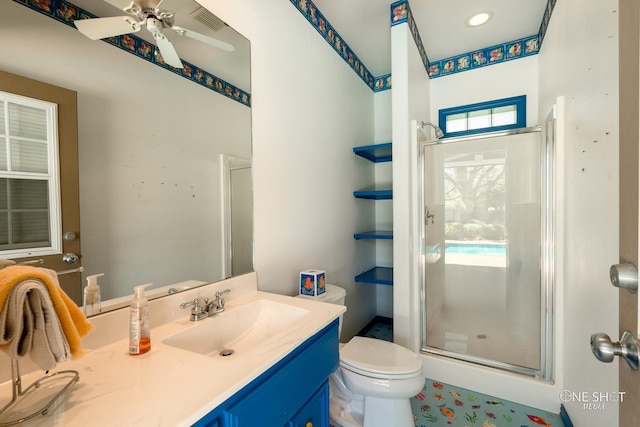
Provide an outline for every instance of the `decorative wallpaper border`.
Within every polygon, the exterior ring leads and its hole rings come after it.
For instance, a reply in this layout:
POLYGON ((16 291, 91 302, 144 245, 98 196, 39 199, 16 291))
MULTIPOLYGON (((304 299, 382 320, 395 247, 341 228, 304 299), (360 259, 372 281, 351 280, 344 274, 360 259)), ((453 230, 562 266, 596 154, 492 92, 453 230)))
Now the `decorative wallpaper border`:
POLYGON ((290 0, 291 2, 325 40, 343 59, 369 87, 375 91, 374 77, 353 51, 319 10, 312 0, 290 0))
POLYGON ((420 35, 408 2, 407 0, 403 0, 390 4, 391 13, 391 27, 403 23, 407 23, 421 58, 426 70, 428 70, 430 63, 420 35))
MULTIPOLYGON (((203 69, 183 60, 184 68, 178 69, 165 64, 156 46, 135 35, 127 34, 104 39, 103 41, 158 66, 211 90, 249 107, 251 106, 250 94, 219 78, 203 69)), ((73 21, 77 19, 96 18, 99 17, 65 0, 12 0, 18 3, 69 26, 75 28, 73 21)))
POLYGON ((374 86, 373 88, 374 92, 378 92, 391 89, 392 83, 391 73, 385 75, 377 77, 374 80, 374 86))
POLYGON ((413 18, 408 0, 402 0, 391 4, 391 26, 407 23, 415 42, 428 74, 430 78, 435 78, 507 61, 539 53, 540 35, 544 36, 551 14, 555 0, 548 0, 548 5, 545 11, 539 34, 512 41, 443 59, 432 62, 428 60, 417 26, 413 18))
POLYGON ((435 78, 503 62, 528 56, 537 54, 539 51, 539 40, 537 35, 501 44, 448 58, 443 59, 429 63, 427 70, 430 78, 435 78))
POLYGON ((547 5, 545 9, 545 12, 542 19, 538 34, 539 42, 540 47, 541 47, 552 15, 553 10, 555 7, 557 0, 547 0, 547 5))
MULTIPOLYGON (((538 34, 470 52, 430 62, 407 0, 394 1, 390 6, 390 16, 391 26, 407 23, 429 77, 436 78, 537 54, 542 44, 554 8, 557 0, 548 0, 538 34)), ((322 14, 311 0, 289 0, 298 9, 334 49, 351 67, 374 92, 389 90, 392 86, 392 79, 391 74, 376 77, 372 77, 370 73, 347 44, 322 14)))

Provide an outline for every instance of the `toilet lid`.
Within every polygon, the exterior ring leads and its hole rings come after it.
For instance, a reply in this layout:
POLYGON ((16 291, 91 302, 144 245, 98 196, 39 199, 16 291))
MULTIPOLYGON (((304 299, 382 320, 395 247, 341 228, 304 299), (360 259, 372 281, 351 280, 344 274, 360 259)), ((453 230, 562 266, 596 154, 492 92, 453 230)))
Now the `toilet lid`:
POLYGON ((389 376, 397 376, 402 377, 411 376, 422 370, 422 361, 416 354, 397 344, 377 339, 356 336, 340 349, 340 362, 343 367, 369 376, 381 375, 386 377, 389 376))

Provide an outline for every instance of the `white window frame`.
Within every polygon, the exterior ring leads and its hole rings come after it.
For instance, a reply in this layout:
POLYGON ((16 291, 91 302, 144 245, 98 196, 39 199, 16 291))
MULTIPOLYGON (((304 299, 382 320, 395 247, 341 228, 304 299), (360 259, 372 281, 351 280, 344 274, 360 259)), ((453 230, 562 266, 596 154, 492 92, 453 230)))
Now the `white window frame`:
MULTIPOLYGON (((49 201, 49 245, 30 248, 19 248, 4 250, 0 250, 0 257, 5 259, 62 254, 62 242, 61 233, 62 225, 59 163, 58 116, 58 104, 0 91, 0 103, 2 108, 8 111, 7 104, 8 102, 45 110, 47 131, 47 141, 48 173, 21 172, 0 170, 0 178, 17 179, 35 179, 48 181, 49 201)), ((7 140, 7 165, 10 165, 11 151, 9 121, 8 114, 5 114, 5 128, 7 140)))

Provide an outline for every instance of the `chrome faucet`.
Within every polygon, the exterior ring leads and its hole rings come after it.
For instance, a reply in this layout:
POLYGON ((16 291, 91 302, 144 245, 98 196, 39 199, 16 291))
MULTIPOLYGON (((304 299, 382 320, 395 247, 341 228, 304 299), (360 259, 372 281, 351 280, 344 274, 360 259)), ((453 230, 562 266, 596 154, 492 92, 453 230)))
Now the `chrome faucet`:
POLYGON ((225 300, 221 297, 225 294, 229 293, 231 289, 227 289, 223 291, 216 292, 215 297, 216 299, 212 302, 206 304, 208 313, 211 314, 216 314, 224 311, 225 307, 225 300))
MULTIPOLYGON (((195 298, 194 300, 189 302, 183 303, 180 306, 181 309, 186 309, 184 308, 192 307, 191 311, 190 320, 193 321, 197 321, 203 319, 207 317, 209 313, 205 309, 200 303, 199 298, 195 298)), ((205 299, 205 305, 207 300, 205 299)))
POLYGON ((199 298, 194 298, 194 300, 189 302, 183 303, 180 306, 181 310, 192 306, 191 310, 190 321, 196 321, 201 320, 211 315, 214 315, 223 311, 225 307, 225 300, 221 297, 225 294, 230 292, 230 288, 223 291, 216 292, 214 301, 209 301, 209 298, 204 298, 204 305, 201 305, 199 298))

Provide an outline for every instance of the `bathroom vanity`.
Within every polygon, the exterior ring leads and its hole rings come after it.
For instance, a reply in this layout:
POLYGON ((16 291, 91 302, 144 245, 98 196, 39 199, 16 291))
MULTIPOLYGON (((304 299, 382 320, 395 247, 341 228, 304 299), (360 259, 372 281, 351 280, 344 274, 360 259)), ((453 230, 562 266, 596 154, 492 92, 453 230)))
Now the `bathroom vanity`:
MULTIPOLYGON (((58 365, 57 370, 78 370, 80 379, 51 411, 20 424, 26 426, 213 426, 217 427, 236 426, 328 426, 328 375, 338 367, 338 317, 345 311, 345 307, 257 291, 255 273, 150 301, 152 347, 150 352, 136 357, 128 355, 128 308, 91 318, 96 327, 83 341, 88 354, 78 359, 58 365), (189 310, 180 310, 179 305, 197 298, 209 297, 226 288, 231 288, 224 312, 197 322, 189 321, 189 310), (234 351, 230 356, 223 355, 220 345, 234 351), (215 352, 208 347, 211 342, 217 342, 215 352)), ((0 407, 11 399, 11 383, 6 381, 0 385, 0 407)), ((43 374, 40 370, 23 375, 23 384, 29 384, 43 374)), ((9 364, 5 357, 0 357, 0 363, 9 364)))
POLYGON ((306 341, 293 352, 233 396, 193 425, 198 426, 222 427, 227 426, 276 426, 297 427, 328 426, 329 391, 327 377, 338 367, 338 353, 336 345, 338 338, 338 325, 337 320, 306 341))

